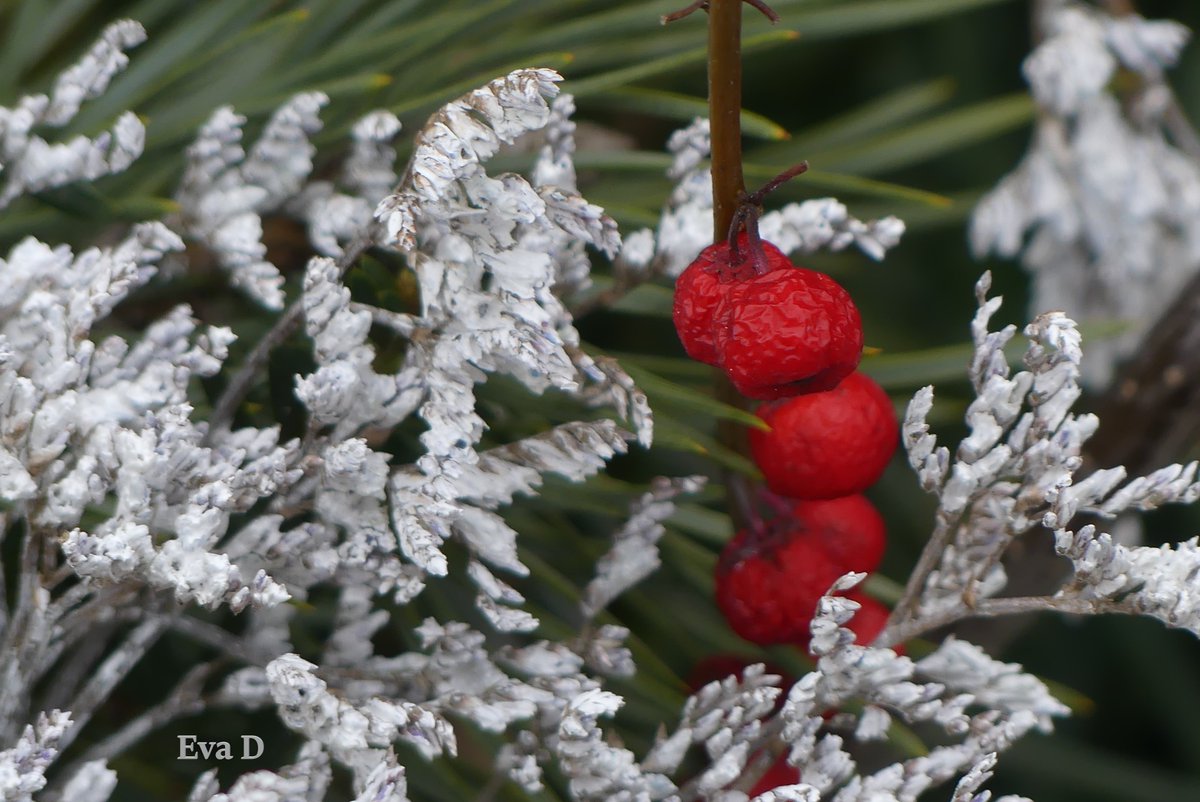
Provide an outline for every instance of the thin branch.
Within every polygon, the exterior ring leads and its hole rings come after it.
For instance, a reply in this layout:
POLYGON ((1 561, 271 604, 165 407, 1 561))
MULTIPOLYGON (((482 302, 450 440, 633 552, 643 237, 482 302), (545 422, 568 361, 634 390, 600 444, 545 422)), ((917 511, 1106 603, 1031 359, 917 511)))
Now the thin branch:
MULTIPOLYGON (((203 444, 208 446, 217 434, 228 431, 238 408, 265 367, 273 350, 284 342, 298 327, 303 317, 304 299, 303 295, 292 302, 271 328, 257 343, 236 373, 232 376, 215 405, 209 421, 203 444)), ((348 246, 337 263, 339 277, 343 276, 349 268, 375 241, 375 227, 373 223, 348 246)))
POLYGON ((91 747, 62 773, 66 776, 70 776, 85 763, 97 760, 108 760, 121 754, 151 732, 179 718, 200 713, 212 703, 212 699, 206 698, 202 692, 204 684, 220 667, 220 660, 195 665, 179 682, 166 699, 144 711, 125 725, 91 747))
POLYGON ((1041 612, 1088 615, 1106 612, 1119 612, 1126 611, 1119 604, 1068 596, 1034 596, 1030 597, 1010 597, 980 600, 973 608, 961 605, 924 617, 899 622, 894 626, 890 625, 876 640, 872 645, 881 646, 893 646, 966 619, 996 617, 1041 612))
POLYGON ((50 683, 40 705, 41 709, 67 709, 71 697, 78 689, 83 680, 94 670, 96 663, 106 650, 117 624, 115 623, 103 623, 89 628, 85 637, 77 641, 73 649, 54 668, 54 682, 50 683))
MULTIPOLYGON (((945 550, 953 538, 959 518, 949 519, 939 510, 935 527, 906 583, 904 592, 889 618, 889 622, 881 637, 886 638, 895 630, 899 630, 908 624, 915 615, 928 578, 939 563, 945 550)), ((895 639, 889 642, 900 642, 895 639)))
POLYGON ((226 656, 248 665, 264 665, 269 661, 257 656, 246 646, 244 641, 223 628, 190 616, 183 615, 174 618, 169 622, 172 630, 193 640, 211 647, 226 656))
POLYGON ((43 533, 28 522, 35 512, 27 516, 24 538, 22 542, 15 603, 12 614, 5 628, 3 642, 0 647, 0 736, 9 740, 16 734, 18 725, 25 717, 23 711, 29 702, 31 675, 30 667, 36 656, 32 651, 45 642, 40 633, 31 633, 36 621, 40 620, 43 627, 47 625, 46 594, 41 590, 37 568, 43 533))
POLYGON ((96 670, 90 679, 74 698, 69 706, 73 719, 70 727, 63 735, 58 744, 60 755, 72 743, 110 694, 166 630, 169 623, 166 617, 156 616, 135 628, 128 637, 96 670))

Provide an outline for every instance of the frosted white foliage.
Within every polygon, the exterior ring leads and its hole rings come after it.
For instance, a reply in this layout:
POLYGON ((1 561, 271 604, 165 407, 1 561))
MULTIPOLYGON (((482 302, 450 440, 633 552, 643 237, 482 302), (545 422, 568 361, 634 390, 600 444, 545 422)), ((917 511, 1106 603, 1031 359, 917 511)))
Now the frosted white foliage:
POLYGON ((62 796, 72 802, 107 802, 117 784, 118 779, 116 772, 108 768, 105 761, 98 760, 84 763, 67 782, 63 787, 62 796))
MULTIPOLYGON (((454 756, 457 740, 449 721, 507 737, 496 767, 528 788, 539 785, 543 764, 565 761, 591 777, 619 776, 618 794, 649 787, 658 799, 676 787, 669 778, 641 770, 631 752, 571 733, 598 712, 571 702, 601 688, 601 678, 634 676, 628 628, 593 621, 576 637, 558 643, 529 635, 540 626, 511 578, 528 576, 515 529, 500 513, 519 496, 535 496, 548 472, 578 483, 599 471, 634 438, 649 447, 654 423, 646 398, 614 359, 588 357, 561 296, 588 287, 590 249, 614 257, 621 243, 614 221, 580 196, 574 180, 572 102, 564 96, 550 105, 556 74, 522 69, 446 107, 418 132, 416 154, 404 176, 395 175, 396 116, 376 111, 357 122, 337 180, 310 182, 322 94, 299 94, 273 113, 256 142, 242 147, 243 119, 230 108, 217 109, 188 150, 177 215, 79 253, 25 238, 6 256, 0 293, 0 489, 6 506, 3 522, 16 542, 18 585, 0 595, 0 628, 9 647, 0 656, 0 738, 14 747, 0 754, 4 799, 26 799, 45 784, 43 773, 165 631, 196 640, 221 657, 188 673, 165 700, 90 748, 110 757, 163 723, 212 708, 274 709, 307 742, 293 765, 245 774, 222 791, 213 772, 201 776, 188 797, 196 802, 320 799, 328 792, 333 762, 350 768, 359 800, 406 800, 410 746, 424 759, 454 756), (220 372, 234 338, 229 328, 199 325, 187 307, 176 307, 132 337, 93 335, 124 299, 151 280, 167 259, 213 258, 233 283, 269 308, 283 305, 280 274, 266 259, 261 230, 266 215, 289 215, 305 221, 316 255, 307 266, 302 297, 278 325, 303 318, 316 370, 296 379, 296 393, 309 415, 303 438, 282 443, 279 428, 232 428, 230 410, 216 403, 211 426, 194 409, 195 379, 220 372), (394 246, 370 212, 381 200, 410 208, 414 239, 404 253, 421 292, 415 315, 353 303, 341 278, 367 246, 394 246), (377 655, 372 640, 394 621, 380 594, 399 607, 457 567, 443 549, 450 538, 464 556, 462 575, 445 581, 471 583, 487 636, 462 623, 428 620, 415 631, 422 649, 392 657, 377 655), (486 448, 475 386, 491 374, 507 374, 536 394, 555 388, 578 405, 581 418, 486 448), (333 591, 331 623, 317 665, 299 658, 291 637, 316 589, 333 591), (542 126, 546 143, 530 176, 488 176, 483 163, 502 146, 542 126), (19 737, 43 688, 80 706, 19 737), (425 425, 412 464, 400 464, 388 442, 392 430, 416 415, 425 425), (380 369, 373 326, 387 327, 407 341, 401 366, 380 369), (235 634, 194 610, 222 606, 247 618, 235 634), (601 407, 616 413, 633 431, 596 414, 601 407), (104 660, 84 666, 91 649, 104 660), (60 691, 47 677, 66 676, 60 691)), ((654 568, 651 560, 631 567, 657 540, 672 497, 701 485, 691 478, 658 482, 634 508, 595 584, 596 609, 654 568)), ((103 91, 139 27, 116 28, 56 89, 53 113, 28 125, 68 121, 81 103, 103 91)), ((105 800, 116 776, 99 760, 80 764, 50 790, 58 798, 105 800)))
POLYGON ((279 309, 283 307, 282 278, 275 266, 266 260, 266 248, 262 241, 262 214, 278 209, 299 192, 312 169, 313 147, 308 139, 322 127, 317 113, 329 100, 320 92, 298 94, 274 113, 248 154, 241 147, 242 127, 246 120, 227 106, 217 110, 201 130, 197 140, 187 149, 187 168, 176 196, 181 208, 182 225, 187 234, 211 249, 219 265, 228 272, 232 283, 267 308, 279 309))
POLYGON ((1047 5, 1040 18, 1046 37, 1026 60, 1023 71, 1042 112, 1038 117, 1031 146, 1020 164, 980 201, 972 218, 970 236, 975 255, 1018 256, 1033 279, 1032 313, 1059 308, 1078 320, 1117 319, 1132 324, 1124 335, 1090 346, 1083 376, 1090 385, 1101 386, 1109 380, 1115 361, 1129 353, 1147 327, 1200 264, 1200 166, 1166 140, 1163 122, 1173 102, 1161 73, 1175 62, 1190 33, 1182 25, 1167 21, 1149 21, 1133 13, 1115 18, 1088 4, 1066 2, 1047 5), (1143 85, 1135 102, 1123 104, 1107 87, 1119 64, 1139 75, 1143 85))
MULTIPOLYGON (((436 575, 445 575, 448 565, 441 544, 453 533, 484 562, 519 575, 527 573, 516 552, 516 533, 492 510, 511 502, 516 493, 533 494, 542 481, 543 473, 555 473, 577 482, 602 468, 608 458, 625 450, 625 436, 611 420, 589 423, 564 424, 544 434, 476 454, 473 464, 455 466, 455 474, 432 483, 425 472, 416 467, 394 471, 387 485, 393 526, 397 534, 401 553, 421 570, 436 575)), ((484 603, 494 616, 500 611, 484 603)))
POLYGON ((26 726, 14 745, 10 748, 0 752, 0 798, 8 802, 32 802, 32 794, 42 789, 46 785, 45 770, 57 755, 59 742, 71 724, 70 714, 57 710, 47 713, 39 713, 35 724, 26 726))
MULTIPOLYGON (((962 441, 953 460, 930 433, 924 419, 932 405, 932 390, 928 387, 914 398, 904 424, 905 445, 924 488, 940 497, 935 530, 917 575, 910 582, 901 620, 892 622, 892 629, 919 631, 922 624, 969 615, 964 600, 980 611, 1015 612, 1025 609, 1062 609, 1077 612, 1118 612, 1146 615, 1200 635, 1200 599, 1194 579, 1200 568, 1196 539, 1159 547, 1127 547, 1090 524, 1073 531, 1069 523, 1081 512, 1108 519, 1130 510, 1151 510, 1168 503, 1191 503, 1200 497, 1196 463, 1169 465, 1142 477, 1128 478, 1124 467, 1098 469, 1079 479, 1082 448, 1098 426, 1095 417, 1070 412, 1080 393, 1082 350, 1075 323, 1060 313, 1044 314, 1024 330, 1030 341, 1025 357, 1026 370, 1011 374, 1002 352, 1015 328, 989 333, 987 323, 1000 301, 985 297, 990 279, 986 273, 977 287, 980 308, 972 327, 976 348, 969 372, 977 394, 966 414, 971 433, 962 441), (1007 600, 979 601, 999 595, 1007 582, 1000 560, 1016 537, 1039 526, 1053 531, 1056 551, 1071 562, 1075 574, 1050 596, 1004 607, 1007 600)), ((950 639, 942 647, 953 660, 934 671, 970 675, 980 697, 997 710, 1022 697, 1022 707, 1038 714, 1043 727, 1056 712, 1048 696, 1035 706, 1029 693, 1037 687, 1017 673, 987 669, 987 655, 950 639), (997 684, 985 692, 977 688, 981 677, 997 684)))
POLYGON ((613 693, 591 688, 571 700, 563 713, 555 749, 559 761, 570 778, 569 785, 572 796, 581 802, 598 801, 633 802, 664 799, 676 789, 674 785, 664 774, 644 773, 637 764, 633 753, 627 749, 607 743, 597 721, 616 712, 623 703, 622 698, 613 693))
POLYGON ((852 244, 873 260, 882 260, 888 251, 897 245, 905 230, 904 222, 893 216, 865 222, 851 216, 846 206, 831 197, 789 204, 780 209, 763 215, 760 221, 760 234, 786 253, 810 254, 822 248, 838 252, 852 244))
MULTIPOLYGON (((856 646, 852 633, 843 628, 859 604, 843 597, 825 596, 820 603, 812 624, 813 638, 810 648, 818 659, 816 671, 794 684, 781 714, 785 723, 783 738, 793 746, 788 761, 797 766, 806 782, 824 790, 843 784, 830 798, 838 802, 854 800, 915 800, 923 792, 968 770, 988 753, 1001 751, 1038 724, 1038 714, 1020 704, 1006 711, 989 708, 977 694, 988 686, 986 675, 957 687, 939 682, 924 671, 923 666, 882 647, 856 646), (887 766, 869 775, 854 775, 854 764, 841 749, 841 742, 828 734, 818 741, 819 712, 854 698, 895 713, 910 722, 927 721, 941 726, 956 742, 934 748, 929 754, 887 766), (970 714, 969 707, 983 707, 982 712, 970 714)), ((857 574, 835 584, 835 589, 845 589, 863 577, 857 574)), ((940 655, 942 647, 931 655, 934 668, 947 659, 940 655)), ((1028 683, 1040 682, 1029 676, 1028 683)))
POLYGON ((606 356, 592 357, 578 349, 572 349, 570 355, 586 382, 579 394, 580 399, 590 407, 612 407, 619 417, 628 421, 634 432, 638 443, 648 449, 653 443, 654 418, 647 397, 616 360, 606 356))
POLYGON ((503 143, 511 143, 521 134, 543 128, 551 117, 545 98, 557 94, 555 83, 562 78, 550 70, 530 69, 516 71, 443 107, 417 135, 411 167, 411 179, 401 191, 385 199, 375 213, 386 225, 388 236, 407 250, 416 247, 419 208, 424 204, 438 204, 453 192, 456 184, 482 175, 481 164, 495 154, 503 143))
POLYGON ((1081 393, 1078 384, 1080 353, 1078 333, 1071 321, 1059 313, 1046 314, 1025 330, 1031 341, 1025 360, 1028 369, 1011 375, 1003 349, 1016 332, 1013 326, 989 333, 986 323, 999 307, 998 300, 986 298, 991 276, 985 273, 976 287, 980 307, 972 326, 976 350, 969 370, 977 395, 966 411, 970 433, 960 445, 954 458, 929 433, 925 418, 932 405, 932 388, 925 388, 912 399, 903 426, 905 446, 923 487, 940 498, 934 537, 945 546, 923 592, 921 604, 930 607, 959 605, 963 593, 985 596, 999 592, 1006 580, 999 558, 1014 538, 1036 525, 1047 508, 1047 495, 1079 468, 1081 446, 1097 427, 1094 415, 1074 416, 1068 410, 1081 393))
POLYGON ((404 766, 397 764, 395 753, 389 750, 386 759, 378 764, 367 778, 361 791, 353 802, 407 802, 407 783, 404 766))
POLYGON ((324 181, 311 181, 296 199, 288 203, 286 210, 307 221, 309 237, 315 249, 323 255, 338 258, 344 257, 347 248, 356 245, 356 239, 361 238, 377 203, 392 190, 398 180, 394 168, 396 151, 391 142, 401 129, 399 119, 389 112, 377 111, 368 114, 355 123, 351 132, 351 150, 342 167, 340 182, 324 181), (338 182, 346 191, 338 191, 338 182))
POLYGON ((354 772, 356 791, 362 791, 389 752, 384 746, 395 740, 403 740, 413 745, 428 759, 443 754, 453 755, 457 749, 454 733, 448 722, 414 704, 375 698, 357 706, 337 698, 328 691, 326 683, 313 674, 317 666, 289 653, 274 660, 265 669, 272 696, 284 723, 290 728, 321 744, 336 759, 354 772))
MULTIPOLYGON (((664 209, 656 236, 656 245, 651 257, 647 231, 622 251, 621 257, 632 266, 654 265, 653 270, 673 277, 679 275, 703 248, 713 243, 711 174, 705 163, 710 148, 708 119, 697 118, 691 125, 674 133, 667 144, 675 159, 667 175, 678 182, 664 209)), ((759 225, 762 236, 786 253, 810 254, 821 249, 840 251, 853 244, 872 259, 881 260, 889 249, 897 245, 905 229, 904 222, 893 216, 865 222, 852 216, 845 205, 831 197, 790 204, 762 216, 759 225)))
POLYGON ((372 366, 376 350, 367 340, 372 320, 371 312, 351 306, 349 290, 340 283, 338 266, 331 258, 315 257, 308 264, 305 276, 303 301, 307 334, 313 339, 317 372, 296 380, 296 394, 309 410, 317 424, 335 424, 335 436, 356 431, 367 425, 388 426, 403 420, 415 407, 421 393, 416 378, 411 372, 390 376, 377 375, 372 366))
POLYGON ((790 785, 778 786, 752 798, 751 802, 820 802, 821 796, 817 789, 807 784, 796 784, 790 785))
POLYGON ((199 335, 187 309, 181 307, 147 328, 141 340, 131 345, 115 335, 97 343, 88 338, 93 326, 156 271, 155 262, 183 245, 177 236, 157 222, 135 226, 129 237, 108 249, 90 249, 74 257, 66 247, 53 249, 29 238, 16 245, 4 265, 9 280, 0 294, 0 334, 4 348, 0 365, 0 402, 6 409, 0 488, 12 501, 41 496, 34 520, 40 526, 61 527, 66 536, 61 545, 68 564, 80 577, 97 584, 116 582, 138 575, 155 587, 172 590, 178 598, 212 606, 226 601, 239 609, 248 604, 277 604, 288 595, 265 574, 246 578, 224 555, 209 551, 223 534, 230 514, 242 511, 290 479, 288 447, 275 448, 273 433, 254 434, 242 449, 219 454, 199 446, 203 433, 188 420, 187 387, 192 375, 211 375, 219 368, 232 337, 228 330, 214 327, 199 335), (86 509, 108 499, 116 500, 112 514, 87 533, 77 527, 86 509), (157 547, 151 542, 150 527, 176 535, 157 547))
POLYGON ((390 143, 401 130, 400 120, 393 114, 385 111, 377 111, 368 114, 356 122, 352 130, 352 150, 343 167, 343 183, 359 197, 375 204, 384 197, 397 182, 398 177, 394 171, 396 152, 390 143))
POLYGON ((1053 697, 1042 682, 1031 675, 1024 673, 1020 665, 999 662, 989 656, 980 647, 949 636, 937 650, 917 663, 917 668, 923 675, 944 685, 947 689, 969 691, 978 702, 992 709, 1010 713, 1027 710, 1037 715, 1039 729, 1048 732, 1052 727, 1050 719, 1067 715, 1070 709, 1053 697))
MULTIPOLYGON (((602 468, 606 459, 625 450, 626 435, 610 420, 569 424, 486 452, 477 448, 486 428, 475 408, 475 386, 493 372, 511 375, 536 394, 555 387, 590 405, 608 405, 630 421, 644 445, 650 443, 652 420, 645 397, 615 364, 600 366, 583 354, 569 313, 556 294, 558 279, 569 273, 576 284, 586 281, 586 245, 611 254, 620 246, 614 222, 578 195, 569 165, 573 149, 570 99, 548 106, 558 76, 547 70, 520 70, 446 105, 417 133, 414 156, 395 190, 379 204, 383 243, 404 247, 420 288, 420 311, 410 315, 353 304, 339 278, 346 265, 320 256, 309 261, 303 299, 306 329, 314 343, 317 371, 296 380, 296 393, 331 444, 371 427, 386 430, 416 412, 428 426, 419 438, 426 452, 413 464, 389 469, 385 500, 376 481, 354 473, 320 489, 317 505, 325 520, 348 534, 341 559, 370 575, 375 586, 406 602, 421 591, 428 577, 445 576, 449 567, 441 544, 454 536, 471 551, 468 577, 478 588, 477 606, 492 626, 501 631, 529 631, 538 620, 518 607, 524 599, 492 570, 527 574, 516 553, 516 534, 495 511, 518 493, 533 494, 547 471, 578 481, 602 468), (521 133, 548 125, 547 145, 530 182, 518 175, 488 176, 483 163, 521 133), (401 367, 393 374, 376 373, 371 325, 383 325, 409 340, 401 367)), ((391 119, 378 115, 361 122, 356 135, 378 144, 396 131, 391 119)), ((361 147, 354 158, 366 166, 370 149, 361 147)), ((376 156, 374 172, 388 159, 376 156)))
POLYGON ((23 194, 40 191, 79 181, 89 181, 124 170, 141 154, 144 144, 145 128, 136 115, 127 111, 118 116, 111 129, 91 139, 81 135, 60 143, 50 142, 33 132, 40 126, 63 127, 72 121, 83 103, 102 94, 114 76, 129 63, 124 51, 145 41, 145 32, 141 25, 129 19, 111 23, 83 59, 59 75, 51 95, 38 94, 21 97, 14 108, 0 107, 0 209, 6 207, 23 194))
MULTIPOLYGON (((329 755, 316 741, 308 741, 301 749, 297 762, 284 767, 277 772, 263 770, 247 773, 238 778, 226 793, 217 793, 218 787, 215 770, 207 772, 198 779, 188 797, 188 802, 290 802, 294 800, 324 800, 331 778, 329 755)), ((405 802, 405 798, 401 796, 397 802, 405 802)))
MULTIPOLYGON (((952 802, 990 802, 992 795, 990 791, 981 791, 982 786, 990 779, 997 762, 997 753, 988 753, 973 766, 970 771, 965 774, 956 787, 952 802)), ((1006 795, 997 799, 996 802, 1032 802, 1026 798, 1012 795, 1006 795)))
POLYGON ((766 673, 763 664, 746 667, 741 678, 731 677, 705 685, 685 702, 677 729, 668 737, 660 737, 644 762, 645 769, 672 773, 677 770, 690 744, 702 744, 713 764, 698 779, 698 788, 706 795, 714 794, 740 775, 752 750, 752 742, 762 734, 762 718, 772 710, 780 694, 780 676, 766 673))
POLYGON ((1098 534, 1092 524, 1075 531, 1063 530, 1056 531, 1056 548, 1059 554, 1071 560, 1074 568, 1074 582, 1058 594, 1060 598, 1092 601, 1097 611, 1124 612, 1154 617, 1168 625, 1200 634, 1200 591, 1194 579, 1200 572, 1200 545, 1195 537, 1184 542, 1156 547, 1128 547, 1116 543, 1110 534, 1098 534))
POLYGON ((656 541, 666 532, 661 522, 675 513, 674 498, 681 494, 698 492, 705 484, 705 477, 694 476, 673 480, 660 477, 651 483, 651 490, 641 496, 631 507, 629 519, 614 535, 613 547, 597 562, 597 576, 585 587, 582 608, 586 617, 593 617, 619 595, 654 572, 661 565, 656 541))

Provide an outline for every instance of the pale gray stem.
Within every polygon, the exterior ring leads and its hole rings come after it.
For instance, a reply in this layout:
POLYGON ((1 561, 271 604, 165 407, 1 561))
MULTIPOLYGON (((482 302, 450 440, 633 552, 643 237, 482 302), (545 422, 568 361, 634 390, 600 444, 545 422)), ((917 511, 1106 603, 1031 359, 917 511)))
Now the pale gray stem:
POLYGON ((1119 606, 1101 601, 1067 596, 1038 596, 1034 597, 1013 597, 981 600, 973 607, 962 605, 930 615, 889 625, 873 644, 879 646, 892 646, 969 618, 988 618, 1009 615, 1038 612, 1054 612, 1062 614, 1094 614, 1119 610, 1119 606))
POLYGON ((899 627, 914 616, 929 576, 938 564, 955 533, 958 519, 949 520, 940 509, 937 515, 937 524, 907 581, 903 595, 891 614, 887 628, 883 634, 887 635, 889 631, 899 627))
POLYGON ((166 630, 170 622, 167 617, 157 616, 144 622, 134 629, 123 643, 102 663, 97 668, 90 679, 76 695, 69 706, 72 716, 72 725, 64 734, 58 745, 60 755, 71 744, 101 705, 166 630))
POLYGON ((254 654, 241 638, 236 637, 226 630, 216 625, 188 616, 180 616, 170 621, 171 630, 215 649, 225 655, 247 665, 264 665, 270 660, 254 654))

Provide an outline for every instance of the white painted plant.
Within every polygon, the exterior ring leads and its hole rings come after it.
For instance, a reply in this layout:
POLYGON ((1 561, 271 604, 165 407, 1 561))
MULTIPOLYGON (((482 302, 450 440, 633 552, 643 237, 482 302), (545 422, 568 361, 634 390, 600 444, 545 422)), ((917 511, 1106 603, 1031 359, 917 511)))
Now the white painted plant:
MULTIPOLYGON (((814 669, 789 687, 760 667, 701 688, 640 756, 611 736, 607 721, 624 703, 608 682, 637 673, 627 629, 603 620, 605 608, 661 565, 658 543, 679 496, 702 491, 702 477, 659 478, 636 500, 579 595, 578 631, 550 639, 509 578, 529 575, 519 532, 500 514, 516 497, 536 495, 548 474, 582 482, 635 442, 650 447, 655 427, 646 398, 616 360, 584 352, 571 309, 589 304, 589 249, 607 255, 626 282, 676 274, 710 238, 706 124, 699 121, 672 138, 677 186, 658 226, 621 238, 612 219, 580 195, 575 182, 572 104, 549 69, 519 69, 448 103, 417 133, 407 169, 394 165, 398 119, 377 111, 355 125, 341 175, 318 181, 311 176, 322 94, 302 94, 285 103, 247 149, 236 110, 216 110, 186 153, 176 215, 134 226, 117 242, 79 252, 25 238, 0 266, 0 492, 6 553, 16 555, 0 604, 0 799, 105 802, 119 779, 106 763, 173 718, 221 708, 268 709, 304 742, 289 766, 247 773, 222 792, 214 771, 199 778, 188 802, 324 800, 335 770, 349 772, 357 802, 408 800, 405 761, 455 758, 464 728, 501 736, 495 778, 536 794, 552 771, 578 800, 746 800, 747 776, 780 753, 799 769, 802 783, 761 794, 756 802, 914 800, 927 789, 954 802, 981 802, 999 752, 1068 712, 1040 680, 953 637, 917 661, 886 647, 962 618, 1035 609, 1146 614, 1200 635, 1199 547, 1127 548, 1073 519, 1079 511, 1106 517, 1200 497, 1195 462, 1129 480, 1119 468, 1074 479, 1095 418, 1070 412, 1079 394, 1081 338, 1069 317, 1046 313, 1029 326, 1025 369, 1012 373, 1001 351, 1016 329, 987 330, 998 303, 979 282, 968 437, 951 453, 928 429, 932 387, 913 398, 903 429, 911 465, 939 506, 930 544, 878 645, 857 644, 847 627, 857 603, 827 595, 812 622, 814 669), (186 306, 169 311, 136 338, 95 334, 114 307, 171 260, 185 260, 184 239, 207 246, 231 284, 279 317, 240 365, 226 366, 231 330, 198 324, 186 306), (182 677, 173 693, 63 762, 62 756, 151 647, 168 631, 198 640, 220 654, 182 677), (282 442, 277 428, 233 428, 233 412, 274 344, 302 320, 315 368, 293 382, 308 419, 304 437, 282 442), (476 386, 504 375, 529 394, 560 393, 578 417, 506 444, 486 443, 476 386), (377 654, 371 638, 432 584, 458 578, 469 588, 484 628, 428 617, 408 633, 417 647, 395 656, 377 654), (416 274, 420 308, 405 314, 353 301, 343 277, 368 248, 389 250, 416 274), (1006 599, 1002 554, 1028 531, 1049 538, 1074 571, 1055 594, 1006 599), (299 296, 288 306, 280 271, 265 258, 262 215, 281 211, 304 221, 314 249, 299 296), (892 720, 931 724, 944 738, 927 755, 867 770, 858 765, 857 744, 885 738, 892 720), (336 599, 316 662, 300 657, 288 624, 317 588, 336 599), (545 140, 530 176, 488 173, 487 161, 519 137, 538 130, 545 140), (379 444, 413 416, 420 421, 420 458, 402 465, 379 444), (224 402, 203 416, 188 402, 191 380, 227 372, 224 402), (371 327, 386 329, 407 342, 398 366, 379 365, 371 327), (197 612, 225 608, 248 620, 235 635, 197 612), (77 648, 97 626, 121 633, 108 651, 77 648)), ((139 154, 140 122, 123 116, 110 136, 53 145, 30 133, 34 125, 58 126, 105 87, 143 33, 134 22, 121 22, 45 96, 0 111, 3 204, 25 193, 122 170, 139 154)), ((793 252, 856 247, 879 260, 904 232, 895 217, 863 223, 833 198, 789 205, 761 219, 765 235, 793 252)))

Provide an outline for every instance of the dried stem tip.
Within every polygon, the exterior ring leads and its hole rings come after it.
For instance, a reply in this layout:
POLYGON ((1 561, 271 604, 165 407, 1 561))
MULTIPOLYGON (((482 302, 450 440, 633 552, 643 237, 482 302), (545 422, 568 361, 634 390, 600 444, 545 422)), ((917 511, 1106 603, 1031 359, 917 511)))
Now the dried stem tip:
POLYGON ((809 166, 807 161, 802 161, 766 182, 762 187, 746 196, 744 202, 755 205, 761 205, 767 195, 791 179, 807 171, 809 166))
MULTIPOLYGON (((709 6, 708 0, 697 0, 686 7, 678 11, 662 16, 661 20, 664 25, 680 20, 700 10, 707 10, 709 6)), ((762 13, 773 24, 778 23, 781 17, 762 0, 742 0, 762 13)))

